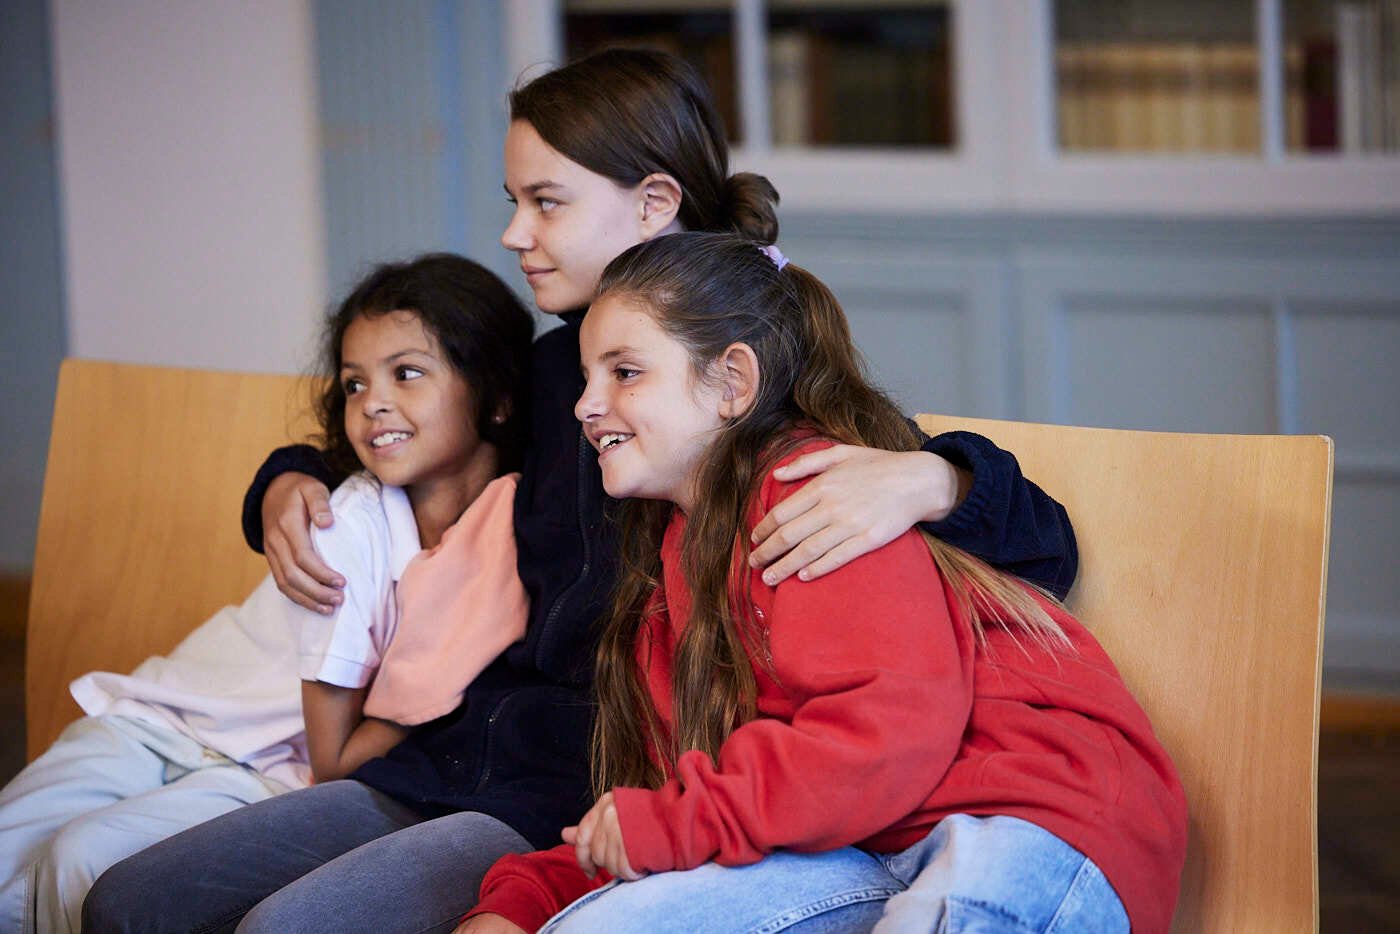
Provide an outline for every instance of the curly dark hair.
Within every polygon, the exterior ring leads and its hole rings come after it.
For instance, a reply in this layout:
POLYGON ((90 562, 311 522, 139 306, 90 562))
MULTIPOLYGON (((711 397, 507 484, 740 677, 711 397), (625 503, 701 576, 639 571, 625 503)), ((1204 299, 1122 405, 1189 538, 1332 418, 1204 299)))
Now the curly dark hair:
POLYGON ((415 312, 470 388, 478 410, 473 415, 478 437, 497 446, 501 472, 519 470, 528 429, 528 387, 534 319, 511 290, 495 275, 479 264, 453 253, 430 253, 409 261, 379 265, 324 320, 319 370, 325 384, 314 404, 321 431, 318 440, 328 466, 347 474, 363 468, 345 432, 346 397, 339 381, 344 332, 355 319, 405 310, 415 312), (497 425, 491 415, 504 412, 506 419, 497 425))

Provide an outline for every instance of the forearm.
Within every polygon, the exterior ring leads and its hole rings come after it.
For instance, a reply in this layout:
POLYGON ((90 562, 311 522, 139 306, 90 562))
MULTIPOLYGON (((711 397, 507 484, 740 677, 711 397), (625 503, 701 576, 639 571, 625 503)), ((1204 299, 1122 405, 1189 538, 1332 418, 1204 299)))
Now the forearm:
POLYGON ((1061 599, 1067 594, 1077 575, 1078 553, 1072 525, 1064 507, 1022 475, 1016 457, 980 435, 968 432, 949 432, 927 440, 922 448, 967 472, 971 481, 956 508, 940 520, 922 524, 927 532, 984 560, 993 566, 1044 587, 1061 599))
POLYGON ((408 734, 409 729, 389 721, 363 717, 363 704, 367 688, 346 688, 318 681, 304 681, 302 694, 308 753, 316 782, 325 782, 345 777, 365 762, 388 752, 408 734))
POLYGON ((334 761, 324 775, 314 769, 318 783, 346 777, 367 761, 385 755, 411 733, 409 728, 389 721, 365 717, 346 739, 334 761))

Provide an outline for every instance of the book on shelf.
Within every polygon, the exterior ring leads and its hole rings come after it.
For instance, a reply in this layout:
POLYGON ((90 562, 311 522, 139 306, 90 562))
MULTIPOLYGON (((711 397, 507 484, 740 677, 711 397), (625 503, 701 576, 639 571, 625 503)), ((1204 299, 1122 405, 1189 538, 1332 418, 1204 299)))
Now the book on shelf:
POLYGON ((789 29, 773 31, 768 40, 770 119, 775 145, 951 145, 953 131, 951 85, 948 55, 939 49, 890 47, 813 30, 789 29))
MULTIPOLYGON (((1061 147, 1074 151, 1161 152, 1251 152, 1259 149, 1260 131, 1257 51, 1248 43, 1153 42, 1121 42, 1065 43, 1057 50, 1057 109, 1061 147)), ((1301 86, 1295 79, 1286 86, 1287 106, 1298 111, 1303 107, 1301 86)))
POLYGON ((1365 153, 1400 150, 1400 0, 1345 0, 1337 3, 1335 11, 1336 61, 1336 101, 1339 148, 1346 153, 1365 153))
POLYGON ((810 127, 811 122, 809 93, 810 43, 807 34, 798 30, 786 30, 770 34, 768 42, 769 56, 768 60, 771 109, 771 127, 773 143, 777 145, 803 145, 811 142, 810 127))

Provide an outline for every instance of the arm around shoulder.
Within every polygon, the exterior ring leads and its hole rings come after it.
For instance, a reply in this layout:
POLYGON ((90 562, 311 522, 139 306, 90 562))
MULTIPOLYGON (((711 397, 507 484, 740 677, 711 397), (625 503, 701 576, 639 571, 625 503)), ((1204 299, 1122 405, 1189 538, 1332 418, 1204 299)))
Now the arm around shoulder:
POLYGON ((326 464, 321 452, 311 445, 298 444, 279 448, 273 451, 258 469, 245 495, 242 512, 242 524, 245 540, 253 552, 264 553, 264 532, 262 516, 263 499, 270 484, 284 473, 301 473, 318 480, 330 489, 345 479, 326 464))
POLYGON ((971 473, 971 485, 961 503, 942 521, 923 523, 925 531, 988 562, 993 566, 1041 586, 1063 600, 1077 577, 1078 554, 1074 531, 1065 508, 1022 474, 1016 457, 983 436, 967 431, 946 432, 926 440, 922 450, 939 456, 971 473))

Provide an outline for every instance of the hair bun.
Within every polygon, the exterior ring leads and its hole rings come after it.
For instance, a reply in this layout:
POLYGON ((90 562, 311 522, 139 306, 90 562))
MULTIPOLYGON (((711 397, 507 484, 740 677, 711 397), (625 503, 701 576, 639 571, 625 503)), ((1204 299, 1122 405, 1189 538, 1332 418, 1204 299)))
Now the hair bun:
POLYGON ((751 172, 741 172, 729 176, 724 182, 724 202, 732 229, 745 238, 764 244, 771 244, 777 242, 779 229, 776 208, 780 198, 775 188, 766 177, 751 172))

